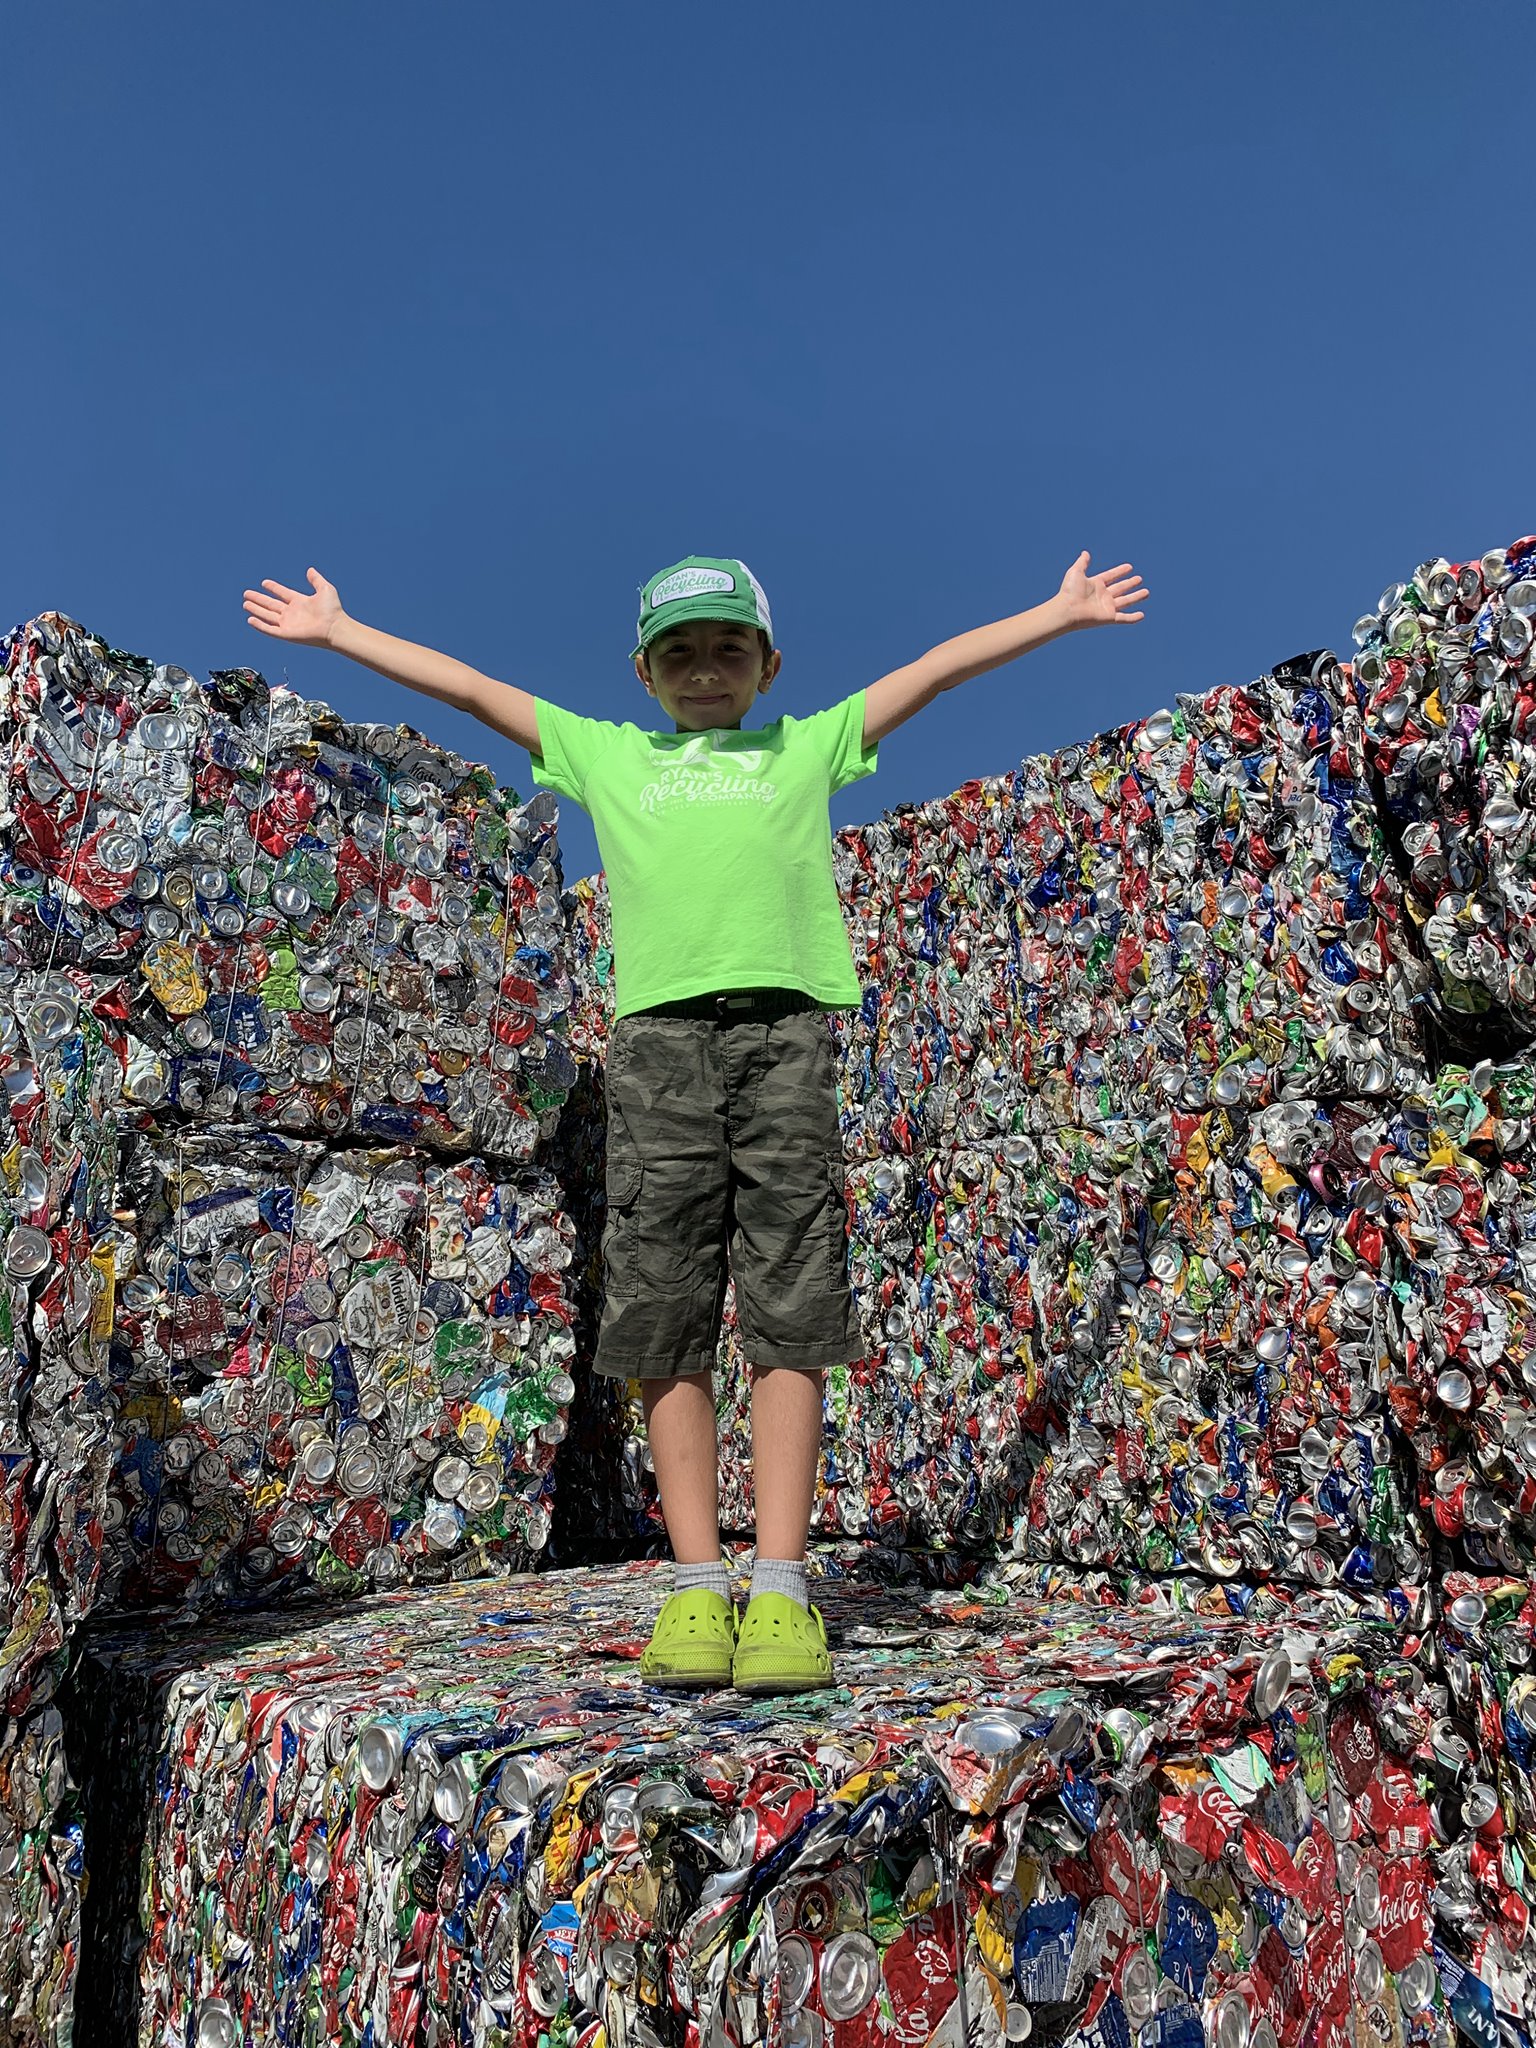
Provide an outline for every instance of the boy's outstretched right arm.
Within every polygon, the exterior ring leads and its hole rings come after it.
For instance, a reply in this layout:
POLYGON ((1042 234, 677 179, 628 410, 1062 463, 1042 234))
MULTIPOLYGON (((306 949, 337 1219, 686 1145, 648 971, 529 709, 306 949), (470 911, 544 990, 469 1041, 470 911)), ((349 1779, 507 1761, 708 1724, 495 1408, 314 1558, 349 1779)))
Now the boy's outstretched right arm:
POLYGON ((310 594, 296 591, 270 580, 243 595, 250 625, 270 636, 297 644, 328 647, 412 689, 469 712, 535 756, 542 754, 533 695, 524 690, 495 680, 452 657, 362 624, 345 613, 335 588, 312 567, 306 572, 314 588, 310 594))

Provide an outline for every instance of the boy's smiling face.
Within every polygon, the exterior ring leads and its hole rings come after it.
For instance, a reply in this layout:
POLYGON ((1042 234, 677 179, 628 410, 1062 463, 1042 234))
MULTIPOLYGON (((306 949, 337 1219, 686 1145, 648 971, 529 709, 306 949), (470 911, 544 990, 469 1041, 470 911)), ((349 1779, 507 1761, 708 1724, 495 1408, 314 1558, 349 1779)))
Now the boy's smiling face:
POLYGON ((767 692, 780 669, 780 652, 766 649, 763 635, 755 628, 730 621, 692 620, 668 628, 635 660, 636 673, 680 731, 703 731, 719 727, 738 728, 758 694, 767 692))

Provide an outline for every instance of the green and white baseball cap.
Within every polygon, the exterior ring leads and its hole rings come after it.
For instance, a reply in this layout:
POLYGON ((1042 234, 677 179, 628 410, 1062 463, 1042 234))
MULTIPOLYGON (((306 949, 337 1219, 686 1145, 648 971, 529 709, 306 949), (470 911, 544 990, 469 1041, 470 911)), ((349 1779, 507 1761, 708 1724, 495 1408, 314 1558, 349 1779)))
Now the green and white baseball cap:
POLYGON ((642 588, 636 656, 673 625, 696 620, 731 621, 762 630, 773 644, 771 615, 765 592, 746 565, 738 559, 690 556, 653 576, 642 588))

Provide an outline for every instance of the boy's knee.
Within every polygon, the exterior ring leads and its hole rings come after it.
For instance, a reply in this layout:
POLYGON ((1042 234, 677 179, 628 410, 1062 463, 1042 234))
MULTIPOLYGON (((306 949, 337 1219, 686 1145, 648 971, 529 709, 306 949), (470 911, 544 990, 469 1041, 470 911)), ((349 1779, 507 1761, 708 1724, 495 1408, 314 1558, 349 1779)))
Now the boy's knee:
POLYGON ((640 1383, 643 1412, 648 1415, 653 1407, 666 1393, 668 1389, 680 1386, 703 1390, 713 1399, 713 1370, 707 1368, 694 1373, 683 1373, 641 1378, 640 1383))

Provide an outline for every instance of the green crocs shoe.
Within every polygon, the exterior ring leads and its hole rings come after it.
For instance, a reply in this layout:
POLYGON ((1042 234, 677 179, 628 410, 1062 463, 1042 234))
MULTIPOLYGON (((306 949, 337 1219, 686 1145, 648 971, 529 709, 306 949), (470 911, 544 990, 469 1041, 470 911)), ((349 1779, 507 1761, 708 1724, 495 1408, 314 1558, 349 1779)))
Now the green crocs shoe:
POLYGON ((751 1598, 738 1628, 732 1677, 735 1688, 748 1693, 778 1693, 814 1690, 831 1684, 832 1670, 822 1615, 814 1606, 807 1610, 785 1594, 769 1592, 751 1598))
POLYGON ((731 1684, 737 1619, 734 1605, 705 1588, 674 1592, 662 1606, 639 1666, 642 1678, 661 1686, 680 1688, 706 1688, 731 1684))

